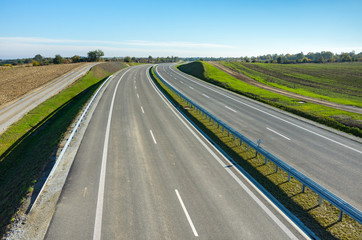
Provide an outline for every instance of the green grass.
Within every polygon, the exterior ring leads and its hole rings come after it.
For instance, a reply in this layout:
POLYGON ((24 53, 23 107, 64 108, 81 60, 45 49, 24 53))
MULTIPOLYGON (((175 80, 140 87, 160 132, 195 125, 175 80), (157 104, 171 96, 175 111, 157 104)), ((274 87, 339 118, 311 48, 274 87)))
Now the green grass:
POLYGON ((194 76, 200 79, 230 90, 243 95, 296 114, 310 119, 340 130, 357 136, 362 137, 362 115, 332 108, 312 103, 302 103, 297 99, 288 97, 262 89, 239 80, 205 62, 198 61, 187 64, 177 66, 181 71, 194 76))
POLYGON ((277 64, 255 63, 225 62, 220 62, 224 65, 251 78, 264 84, 282 89, 302 95, 320 99, 341 104, 362 107, 362 63, 341 63, 319 64, 277 64))
POLYGON ((151 68, 150 72, 155 82, 175 105, 192 121, 246 171, 282 204, 305 224, 310 229, 318 236, 322 239, 360 239, 362 232, 362 226, 356 221, 346 215, 339 223, 338 218, 339 211, 332 205, 324 200, 320 206, 318 206, 318 195, 306 187, 305 193, 301 193, 302 184, 293 178, 288 182, 288 178, 286 173, 280 169, 275 173, 275 165, 270 162, 265 163, 265 159, 260 155, 256 157, 254 149, 248 149, 244 142, 241 146, 238 139, 234 139, 232 135, 228 136, 227 132, 222 130, 214 123, 201 114, 194 108, 192 108, 176 94, 169 89, 156 77, 151 68))
POLYGON ((0 236, 4 233, 6 225, 9 224, 13 216, 23 202, 26 196, 32 192, 34 184, 36 183, 44 169, 51 160, 57 150, 60 143, 67 129, 84 105, 103 81, 110 73, 95 66, 89 73, 60 93, 49 99, 32 110, 20 120, 9 127, 0 137, 0 236), (103 75, 99 74, 95 77, 94 72, 103 72, 103 75))

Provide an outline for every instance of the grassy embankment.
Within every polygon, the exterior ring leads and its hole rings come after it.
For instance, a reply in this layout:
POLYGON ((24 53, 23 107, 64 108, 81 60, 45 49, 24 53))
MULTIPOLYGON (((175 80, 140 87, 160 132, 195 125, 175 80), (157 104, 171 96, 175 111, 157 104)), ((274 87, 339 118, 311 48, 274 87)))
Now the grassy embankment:
POLYGON ((122 64, 107 63, 94 66, 90 72, 63 91, 49 99, 32 110, 20 120, 9 127, 7 131, 0 136, 0 236, 2 235, 7 224, 11 222, 13 216, 25 199, 27 195, 33 191, 33 187, 41 175, 42 172, 56 152, 61 141, 68 128, 84 105, 104 80, 113 72, 126 66, 122 64))
POLYGON ((275 165, 269 161, 265 165, 265 160, 260 155, 255 158, 255 151, 251 149, 249 151, 245 144, 239 145, 238 139, 234 140, 232 135, 228 136, 226 132, 217 127, 217 125, 207 119, 198 112, 194 108, 190 109, 188 105, 174 93, 169 89, 154 75, 152 70, 149 70, 155 82, 176 106, 192 121, 231 157, 247 172, 282 204, 305 224, 310 229, 318 236, 323 239, 360 239, 362 232, 362 228, 360 224, 346 215, 341 222, 338 222, 339 210, 324 200, 318 207, 318 195, 306 187, 305 193, 301 193, 302 184, 293 178, 288 182, 288 177, 286 173, 280 169, 275 173, 275 165))
POLYGON ((300 100, 278 94, 253 86, 233 77, 211 65, 204 62, 197 61, 187 64, 178 66, 179 69, 184 72, 203 80, 225 88, 232 91, 268 104, 290 112, 340 130, 357 136, 362 137, 362 115, 332 108, 308 102, 300 102, 300 100))
POLYGON ((362 107, 362 63, 342 63, 320 64, 276 64, 254 63, 226 62, 220 62, 221 64, 264 84, 282 89, 302 95, 320 99, 341 104, 362 107))

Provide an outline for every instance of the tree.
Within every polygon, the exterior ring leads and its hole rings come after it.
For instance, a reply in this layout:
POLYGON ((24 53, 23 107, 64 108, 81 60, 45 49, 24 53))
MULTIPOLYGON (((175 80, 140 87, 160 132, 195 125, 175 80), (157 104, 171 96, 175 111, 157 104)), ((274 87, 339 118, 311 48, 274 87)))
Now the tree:
POLYGON ((320 63, 324 63, 325 60, 324 59, 322 55, 320 57, 319 55, 318 62, 320 63))
POLYGON ((62 56, 61 58, 61 55, 58 54, 54 56, 56 57, 53 59, 53 63, 55 64, 59 64, 63 63, 64 60, 62 56))
POLYGON ((104 57, 104 55, 103 51, 98 49, 98 50, 88 52, 88 61, 93 62, 98 62, 103 55, 104 57))
POLYGON ((128 56, 124 58, 124 62, 129 62, 127 63, 131 62, 131 58, 128 56))
POLYGON ((35 66, 39 66, 40 65, 38 61, 34 60, 32 60, 32 65, 35 66))
POLYGON ((76 63, 81 61, 81 60, 80 56, 76 55, 74 55, 71 59, 73 63, 76 63))
POLYGON ((347 53, 342 53, 340 57, 341 61, 344 62, 348 62, 352 61, 352 60, 351 56, 347 53))
POLYGON ((148 62, 151 63, 153 62, 153 60, 152 56, 149 56, 148 58, 148 62))
POLYGON ((278 64, 282 63, 282 57, 280 55, 277 59, 277 63, 280 63, 278 64))
POLYGON ((35 55, 35 57, 33 59, 37 62, 38 62, 39 65, 42 65, 44 61, 44 58, 39 54, 35 55))

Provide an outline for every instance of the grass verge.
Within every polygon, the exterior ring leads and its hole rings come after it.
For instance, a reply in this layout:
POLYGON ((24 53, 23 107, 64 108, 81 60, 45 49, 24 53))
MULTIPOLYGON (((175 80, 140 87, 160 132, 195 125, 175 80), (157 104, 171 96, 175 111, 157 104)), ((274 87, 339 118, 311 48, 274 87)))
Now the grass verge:
POLYGON ((211 65, 204 62, 198 61, 187 64, 178 66, 180 70, 186 73, 208 82, 240 94, 292 113, 304 117, 331 127, 362 138, 362 114, 353 113, 324 106, 307 102, 302 102, 297 99, 285 96, 265 90, 252 85, 248 84, 233 77, 211 65))
POLYGON ((32 110, 20 120, 9 127, 7 131, 0 136, 0 236, 4 233, 6 227, 11 221, 26 197, 33 191, 33 187, 41 175, 45 167, 51 162, 66 131, 84 105, 100 85, 110 73, 103 67, 95 66, 90 72, 63 91, 44 102, 32 110))
POLYGON ((346 215, 339 223, 338 219, 339 215, 339 210, 329 203, 324 200, 319 206, 319 196, 306 187, 305 193, 301 192, 302 184, 293 178, 289 181, 286 173, 279 169, 276 173, 274 164, 270 162, 265 163, 265 160, 260 155, 256 157, 256 152, 245 145, 240 146, 239 141, 235 141, 232 135, 229 135, 211 121, 194 109, 189 107, 180 97, 165 86, 156 76, 151 68, 150 73, 155 83, 172 102, 195 124, 243 168, 247 172, 258 182, 282 204, 298 218, 321 239, 361 239, 362 233, 362 225, 346 215))

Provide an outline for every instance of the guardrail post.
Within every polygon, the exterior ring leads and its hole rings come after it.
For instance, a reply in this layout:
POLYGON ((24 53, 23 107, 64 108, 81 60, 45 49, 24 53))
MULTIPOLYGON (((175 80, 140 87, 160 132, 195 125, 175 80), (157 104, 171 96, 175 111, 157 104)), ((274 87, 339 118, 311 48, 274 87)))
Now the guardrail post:
POLYGON ((242 144, 242 140, 240 138, 240 147, 242 144))
POLYGON ((306 185, 302 184, 302 193, 306 192, 305 191, 305 186, 306 185))
POLYGON ((288 173, 288 182, 290 182, 291 175, 288 173))
POLYGON ((319 207, 322 203, 323 198, 320 196, 319 195, 319 200, 318 205, 319 207))
POLYGON ((275 173, 279 172, 278 171, 278 166, 276 164, 275 169, 275 173))
POLYGON ((340 210, 339 217, 338 221, 341 221, 343 217, 343 212, 344 211, 340 210))
POLYGON ((265 166, 267 163, 268 159, 265 157, 265 166))

